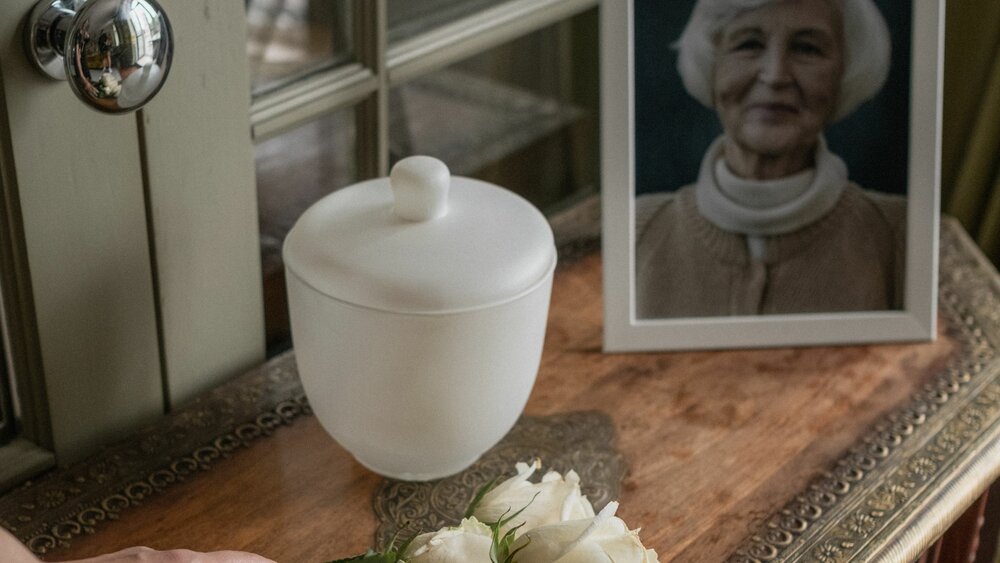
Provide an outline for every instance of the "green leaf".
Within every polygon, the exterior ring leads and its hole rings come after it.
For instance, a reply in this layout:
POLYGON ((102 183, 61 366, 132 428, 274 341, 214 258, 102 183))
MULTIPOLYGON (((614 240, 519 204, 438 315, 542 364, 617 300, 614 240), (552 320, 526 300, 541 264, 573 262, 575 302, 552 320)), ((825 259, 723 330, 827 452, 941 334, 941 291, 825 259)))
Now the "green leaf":
POLYGON ((482 486, 475 494, 463 516, 463 518, 468 518, 472 517, 476 509, 486 494, 497 486, 500 479, 499 476, 492 479, 482 486))
POLYGON ((529 536, 524 544, 516 549, 510 552, 507 558, 507 563, 516 563, 516 559, 515 557, 517 553, 528 546, 531 542, 531 538, 529 536))
POLYGON ((402 555, 415 538, 417 534, 414 533, 397 547, 397 543, 401 535, 410 527, 407 525, 397 531, 389 541, 387 546, 383 546, 381 551, 375 551, 370 549, 364 554, 342 559, 334 560, 327 563, 344 563, 359 562, 382 563, 399 563, 400 559, 402 555))
POLYGON ((536 493, 530 502, 519 510, 507 516, 510 511, 505 512, 497 522, 488 524, 491 531, 492 539, 490 554, 491 563, 515 563, 514 557, 521 548, 511 551, 516 538, 516 533, 523 525, 523 523, 513 527, 506 531, 501 537, 500 530, 508 524, 525 510, 537 497, 539 493, 536 493))
POLYGON ((334 560, 327 563, 369 562, 374 563, 397 563, 398 559, 397 553, 393 551, 382 553, 376 552, 372 550, 368 550, 365 554, 343 559, 334 560))
MULTIPOLYGON (((397 555, 395 561, 398 561, 401 556, 406 552, 409 546, 418 535, 414 533, 397 548, 399 549, 393 549, 397 555)), ((395 543, 395 540, 392 542, 395 543)))
POLYGON ((408 521, 400 528, 396 530, 387 545, 380 546, 384 554, 395 553, 397 560, 401 554, 405 552, 407 548, 412 542, 418 534, 415 532, 409 535, 408 539, 407 539, 397 546, 397 543, 402 535, 412 529, 411 525, 408 521))

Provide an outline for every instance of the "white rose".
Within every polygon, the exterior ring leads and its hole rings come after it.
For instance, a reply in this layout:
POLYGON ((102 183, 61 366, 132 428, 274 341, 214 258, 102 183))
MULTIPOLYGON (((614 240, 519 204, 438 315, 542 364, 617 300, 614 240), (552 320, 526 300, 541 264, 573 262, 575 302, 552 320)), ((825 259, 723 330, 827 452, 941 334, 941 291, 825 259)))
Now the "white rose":
POLYGON ((619 504, 612 501, 594 518, 556 523, 526 531, 514 544, 512 551, 516 551, 517 563, 605 563, 612 561, 619 563, 659 563, 656 551, 644 547, 638 537, 638 530, 630 530, 622 520, 613 516, 619 504))
POLYGON ((120 92, 121 88, 120 82, 110 73, 106 72, 99 77, 99 86, 104 94, 110 96, 115 96, 120 92))
POLYGON ((557 472, 551 471, 545 474, 538 484, 529 482, 528 478, 541 467, 540 461, 536 461, 530 465, 523 463, 516 463, 517 475, 505 481, 484 495, 473 513, 481 522, 498 522, 501 518, 509 517, 523 509, 505 528, 505 530, 522 524, 521 532, 545 525, 559 522, 594 517, 593 507, 580 490, 579 477, 575 471, 571 470, 564 477, 557 472))
POLYGON ((402 557, 407 563, 489 563, 492 543, 492 536, 490 528, 474 518, 462 519, 459 526, 446 528, 433 532, 419 535, 410 543, 402 557))

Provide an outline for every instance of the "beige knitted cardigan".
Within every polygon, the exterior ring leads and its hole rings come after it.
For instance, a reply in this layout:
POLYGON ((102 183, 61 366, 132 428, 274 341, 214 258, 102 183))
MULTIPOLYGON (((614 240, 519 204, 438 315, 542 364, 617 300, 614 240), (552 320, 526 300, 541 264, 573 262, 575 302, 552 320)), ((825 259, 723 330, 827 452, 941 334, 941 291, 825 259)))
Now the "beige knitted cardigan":
POLYGON ((673 193, 636 198, 636 305, 638 318, 688 317, 885 310, 902 308, 905 243, 905 198, 866 191, 849 183, 832 209, 817 221, 790 233, 766 237, 766 249, 761 259, 750 258, 745 236, 721 230, 698 213, 693 184, 673 193))

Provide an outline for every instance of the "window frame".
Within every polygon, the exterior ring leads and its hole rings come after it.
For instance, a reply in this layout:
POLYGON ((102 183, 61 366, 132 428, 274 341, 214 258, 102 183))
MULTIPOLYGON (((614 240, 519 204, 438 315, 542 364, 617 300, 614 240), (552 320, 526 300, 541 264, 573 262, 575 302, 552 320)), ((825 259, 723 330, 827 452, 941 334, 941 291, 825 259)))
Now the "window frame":
POLYGON ((393 87, 560 22, 599 5, 601 0, 508 0, 392 44, 387 44, 387 0, 346 0, 352 2, 354 52, 356 61, 328 69, 255 97, 251 104, 251 131, 255 143, 278 135, 321 115, 351 106, 357 107, 357 160, 360 179, 387 175, 389 162, 388 93, 393 87))

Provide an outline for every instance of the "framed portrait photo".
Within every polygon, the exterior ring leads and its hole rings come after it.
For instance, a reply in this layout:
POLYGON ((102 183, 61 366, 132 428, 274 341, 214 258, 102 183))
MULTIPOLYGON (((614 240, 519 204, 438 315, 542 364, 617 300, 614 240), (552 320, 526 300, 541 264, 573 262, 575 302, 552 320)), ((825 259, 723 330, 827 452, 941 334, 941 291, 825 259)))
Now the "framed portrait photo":
POLYGON ((940 137, 944 1, 900 2, 892 0, 605 0, 601 6, 602 245, 604 286, 604 348, 609 351, 791 346, 932 340, 936 332, 940 137))

